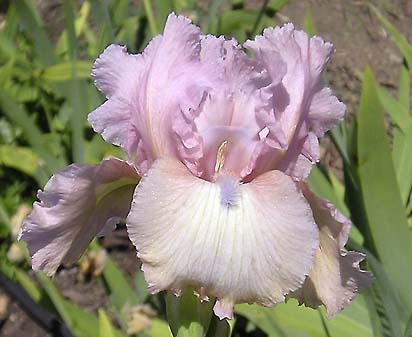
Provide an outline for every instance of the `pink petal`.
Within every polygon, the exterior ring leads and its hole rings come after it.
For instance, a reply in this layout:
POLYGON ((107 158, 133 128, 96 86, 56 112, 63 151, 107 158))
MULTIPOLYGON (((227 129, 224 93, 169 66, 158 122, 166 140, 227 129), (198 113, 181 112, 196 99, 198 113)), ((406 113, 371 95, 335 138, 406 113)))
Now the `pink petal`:
POLYGON ((226 41, 222 38, 207 36, 202 41, 201 59, 203 63, 209 63, 214 61, 214 77, 215 86, 209 89, 201 105, 191 120, 193 125, 192 130, 198 135, 202 142, 203 156, 199 161, 203 178, 212 180, 217 152, 220 145, 225 141, 227 145, 225 163, 225 170, 229 171, 242 177, 246 175, 253 169, 250 163, 255 148, 260 140, 259 135, 262 129, 255 112, 266 104, 266 100, 271 98, 263 95, 262 91, 270 82, 268 76, 258 64, 247 57, 235 40, 226 41))
POLYGON ((310 191, 306 184, 301 183, 300 185, 304 194, 312 209, 315 220, 319 228, 320 234, 320 246, 316 254, 314 266, 309 275, 302 288, 290 296, 298 299, 300 304, 304 303, 308 307, 316 308, 322 304, 326 307, 328 317, 330 318, 334 316, 347 306, 361 289, 370 286, 373 279, 371 273, 360 269, 359 263, 364 259, 364 255, 356 252, 346 252, 343 247, 347 243, 351 223, 330 203, 325 200, 318 198, 314 193, 310 191))
POLYGON ((146 132, 142 127, 144 122, 141 110, 142 89, 138 89, 142 87, 152 52, 149 51, 156 49, 159 38, 152 41, 146 49, 146 55, 134 55, 128 54, 126 48, 116 45, 110 45, 96 61, 92 73, 97 87, 106 94, 109 99, 102 105, 90 113, 88 117, 88 121, 96 132, 100 133, 105 140, 115 145, 122 147, 126 154, 129 160, 134 160, 137 156, 136 163, 141 173, 153 160, 147 140, 146 132))
POLYGON ((89 114, 88 121, 92 124, 94 131, 100 133, 105 140, 115 145, 122 147, 129 158, 133 158, 137 154, 138 167, 140 167, 142 163, 149 160, 149 158, 144 148, 140 147, 138 152, 139 139, 141 144, 142 140, 138 130, 131 122, 131 117, 133 113, 133 109, 127 100, 116 96, 106 101, 106 102, 89 114))
POLYGON ((130 161, 135 159, 140 172, 144 173, 155 159, 162 156, 176 156, 178 152, 173 126, 172 118, 183 110, 196 109, 200 104, 207 81, 200 63, 200 30, 187 19, 183 17, 172 14, 168 18, 163 35, 155 37, 145 50, 143 54, 133 55, 128 54, 124 48, 119 46, 109 46, 96 62, 93 71, 97 86, 107 95, 109 101, 91 113, 88 118, 96 132, 100 132, 106 141, 122 146, 130 161))
POLYGON ((325 132, 335 127, 344 117, 346 109, 346 106, 341 102, 334 96, 329 88, 323 88, 314 95, 311 102, 309 110, 309 123, 311 128, 317 137, 322 137, 325 132))
POLYGON ((39 202, 34 202, 33 211, 24 222, 19 238, 27 243, 32 260, 33 270, 41 270, 52 276, 61 263, 73 262, 78 259, 91 241, 98 233, 106 232, 114 227, 120 220, 125 218, 129 210, 133 192, 139 178, 134 167, 123 161, 116 158, 107 158, 98 165, 90 166, 73 164, 55 174, 47 183, 44 190, 38 192, 39 202))
POLYGON ((138 186, 127 221, 128 233, 137 250, 149 289, 153 293, 168 289, 176 293, 189 285, 200 293, 216 297, 215 313, 221 318, 232 316, 234 303, 255 302, 269 307, 284 300, 285 295, 301 286, 312 266, 314 254, 319 244, 318 233, 309 206, 290 178, 279 171, 271 171, 246 184, 240 184, 236 177, 231 175, 220 175, 215 184, 193 176, 181 162, 166 158, 157 160, 138 186))
POLYGON ((140 59, 135 55, 128 54, 126 47, 112 44, 108 46, 95 62, 92 71, 92 75, 95 80, 95 86, 109 98, 122 91, 127 87, 132 87, 141 70, 140 59))
POLYGON ((275 83, 279 80, 279 70, 268 65, 269 56, 274 54, 276 61, 279 56, 286 64, 287 70, 280 83, 272 86, 273 102, 271 109, 267 109, 264 120, 268 122, 277 123, 285 135, 288 146, 286 150, 279 150, 277 143, 270 149, 271 142, 267 142, 265 147, 260 147, 255 154, 257 163, 253 178, 268 169, 279 169, 299 179, 303 179, 307 177, 319 151, 318 147, 314 146, 312 130, 319 136, 342 119, 344 112, 344 105, 331 95, 329 89, 324 88, 321 76, 324 69, 332 54, 333 46, 318 37, 309 38, 305 32, 295 30, 292 24, 287 24, 282 27, 270 28, 266 29, 262 36, 256 37, 254 41, 246 41, 245 46, 252 51, 256 58, 266 69, 275 83), (308 153, 308 149, 314 152, 308 153))

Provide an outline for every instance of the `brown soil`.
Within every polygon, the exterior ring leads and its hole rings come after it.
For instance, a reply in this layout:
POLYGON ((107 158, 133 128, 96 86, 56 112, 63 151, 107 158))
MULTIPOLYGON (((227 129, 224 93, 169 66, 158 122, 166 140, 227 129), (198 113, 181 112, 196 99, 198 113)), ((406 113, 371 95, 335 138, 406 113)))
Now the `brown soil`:
MULTIPOLYGON (((359 76, 368 64, 371 67, 380 83, 391 89, 396 90, 402 61, 401 55, 393 42, 374 16, 368 9, 365 1, 339 0, 310 0, 306 1, 292 0, 284 8, 278 16, 278 23, 289 21, 294 22, 296 26, 300 27, 307 9, 311 7, 318 34, 335 44, 336 52, 328 68, 328 77, 331 86, 339 97, 347 104, 349 113, 355 113, 359 102, 361 85, 359 76)), ((96 280, 86 281, 78 281, 78 267, 63 269, 58 272, 55 279, 57 285, 65 297, 95 313, 99 307, 106 307, 108 300, 101 283, 96 280)), ((7 337, 44 336, 49 336, 34 324, 30 319, 15 303, 10 303, 8 307, 8 314, 0 331, 1 336, 7 337)), ((411 41, 412 33, 410 26, 410 19, 412 15, 412 1, 408 0, 376 0, 372 3, 378 6, 388 19, 411 41), (390 4, 390 13, 386 10, 390 4)), ((109 238, 105 240, 106 247, 112 250, 111 254, 130 278, 138 269, 138 264, 133 247, 128 243, 125 231, 121 230, 115 233, 115 237, 109 238)), ((330 147, 326 143, 326 164, 336 166, 336 155, 331 154, 330 147)), ((51 7, 48 23, 55 17, 56 7, 51 7)), ((254 5, 260 1, 251 1, 254 5)), ((44 5, 46 12, 48 7, 44 5)))

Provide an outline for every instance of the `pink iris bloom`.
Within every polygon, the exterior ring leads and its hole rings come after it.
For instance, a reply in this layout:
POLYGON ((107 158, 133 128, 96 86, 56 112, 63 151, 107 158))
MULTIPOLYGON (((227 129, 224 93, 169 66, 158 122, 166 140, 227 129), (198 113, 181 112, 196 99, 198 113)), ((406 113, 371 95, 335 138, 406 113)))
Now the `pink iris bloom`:
POLYGON ((110 232, 121 219, 126 222, 129 236, 136 248, 149 289, 153 293, 168 289, 178 295, 185 287, 193 287, 201 300, 216 297, 214 313, 221 318, 232 318, 234 304, 244 302, 272 306, 292 296, 309 307, 325 306, 330 318, 349 304, 357 292, 371 283, 371 274, 359 269, 359 262, 365 257, 360 253, 344 251, 351 224, 333 205, 312 193, 304 181, 319 158, 319 137, 342 120, 346 108, 322 82, 322 73, 333 52, 333 45, 294 29, 292 24, 269 29, 243 45, 253 56, 248 56, 236 41, 201 33, 187 18, 170 14, 163 34, 154 38, 141 55, 128 54, 125 47, 110 45, 96 61, 92 72, 96 86, 107 96, 107 101, 90 114, 88 120, 106 141, 123 148, 128 161, 109 158, 94 166, 74 164, 55 174, 39 194, 31 215, 25 220, 20 236, 28 244, 34 269, 53 275, 60 264, 76 261, 95 236, 110 232))

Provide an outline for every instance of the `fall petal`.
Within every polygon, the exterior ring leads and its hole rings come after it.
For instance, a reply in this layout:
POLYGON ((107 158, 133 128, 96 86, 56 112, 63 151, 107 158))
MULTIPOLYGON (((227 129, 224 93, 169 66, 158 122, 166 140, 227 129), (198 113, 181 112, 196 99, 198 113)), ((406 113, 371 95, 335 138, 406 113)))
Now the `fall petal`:
POLYGON ((43 191, 38 192, 39 202, 34 202, 33 211, 24 222, 19 238, 27 243, 32 260, 33 270, 41 270, 52 276, 61 263, 73 262, 78 259, 93 238, 99 233, 104 233, 113 228, 121 219, 125 219, 130 208, 130 204, 134 189, 139 178, 134 167, 123 161, 116 158, 107 158, 98 165, 90 166, 73 164, 55 174, 48 182, 43 191))
POLYGON ((359 263, 364 259, 364 255, 356 252, 348 252, 343 249, 347 241, 351 224, 334 206, 325 200, 318 198, 314 193, 310 191, 306 184, 301 183, 300 185, 304 194, 312 209, 315 220, 319 228, 320 234, 320 247, 316 253, 314 266, 309 275, 302 288, 291 296, 297 298, 300 303, 310 307, 315 308, 323 304, 326 308, 329 319, 334 316, 347 306, 361 289, 370 286, 372 279, 371 273, 360 269, 359 263))
POLYGON ((234 303, 253 302, 268 306, 284 301, 285 295, 301 286, 313 263, 313 256, 318 246, 318 232, 309 206, 291 179, 279 171, 271 171, 246 184, 240 184, 236 177, 222 173, 214 184, 192 175, 182 163, 166 158, 157 160, 136 189, 131 210, 126 221, 129 235, 137 250, 149 289, 153 293, 168 289, 177 293, 188 285, 207 295, 217 297, 215 312, 220 318, 231 317, 234 303))

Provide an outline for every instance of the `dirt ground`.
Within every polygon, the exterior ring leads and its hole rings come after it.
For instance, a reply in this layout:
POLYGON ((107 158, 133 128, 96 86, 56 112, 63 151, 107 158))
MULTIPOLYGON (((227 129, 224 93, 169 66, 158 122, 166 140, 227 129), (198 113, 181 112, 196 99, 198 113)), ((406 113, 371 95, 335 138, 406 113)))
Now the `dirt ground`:
MULTIPOLYGON (((278 22, 293 22, 297 27, 301 27, 306 10, 310 7, 312 11, 318 34, 327 40, 333 42, 337 50, 328 67, 328 78, 331 86, 335 92, 348 106, 349 114, 355 113, 359 102, 361 84, 359 76, 368 64, 380 83, 390 89, 396 90, 402 61, 401 55, 387 33, 368 9, 366 1, 344 0, 291 0, 278 15, 278 22)), ((83 282, 78 280, 78 268, 62 269, 58 272, 55 279, 64 296, 83 307, 97 313, 97 308, 107 306, 107 299, 104 290, 99 282, 95 281, 83 282)), ((30 337, 50 336, 37 326, 30 319, 15 303, 9 302, 4 320, 0 320, 0 335, 6 337, 30 337)), ((412 0, 375 0, 372 1, 399 30, 411 41, 412 37, 412 31, 410 27, 412 15, 412 0)), ((138 264, 133 247, 128 243, 126 234, 124 230, 120 230, 111 238, 105 239, 105 246, 110 249, 112 255, 128 275, 133 275, 138 268, 138 264)), ((326 143, 324 162, 331 167, 336 165, 333 153, 326 143)), ((260 1, 251 1, 253 6, 260 1)), ((4 296, 0 288, 0 299, 4 296)), ((47 12, 47 5, 43 8, 47 12)))

